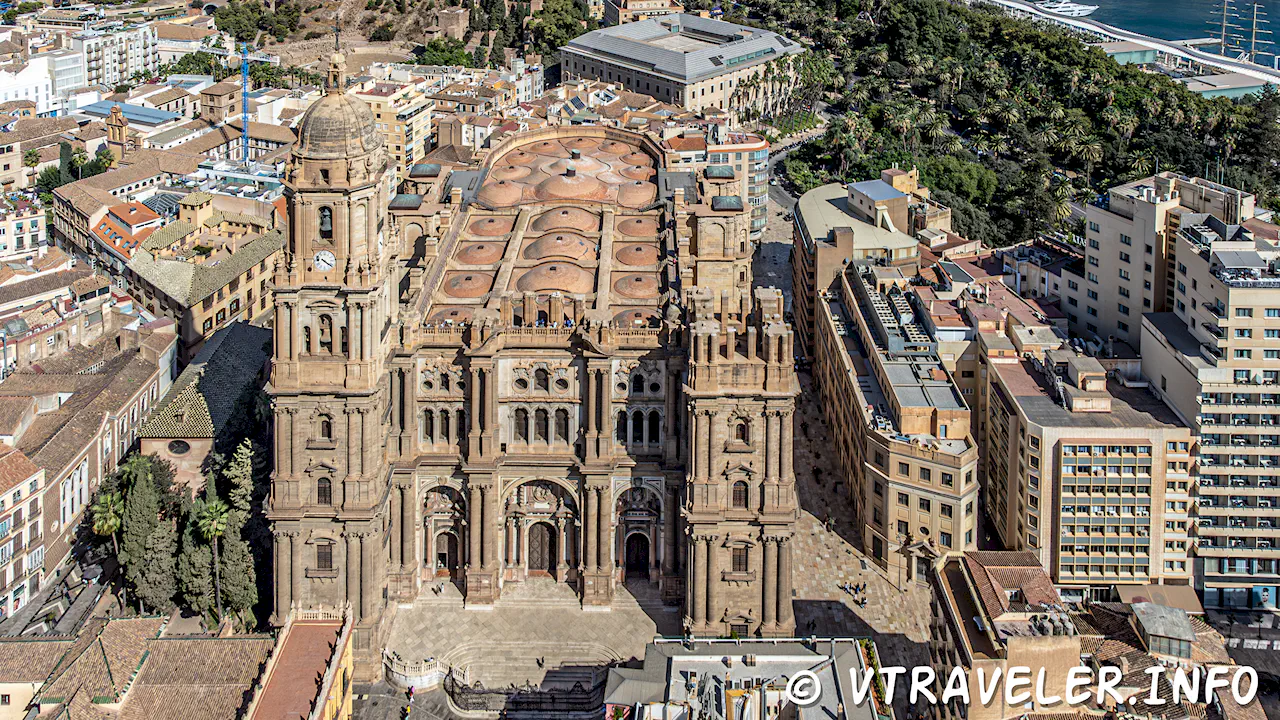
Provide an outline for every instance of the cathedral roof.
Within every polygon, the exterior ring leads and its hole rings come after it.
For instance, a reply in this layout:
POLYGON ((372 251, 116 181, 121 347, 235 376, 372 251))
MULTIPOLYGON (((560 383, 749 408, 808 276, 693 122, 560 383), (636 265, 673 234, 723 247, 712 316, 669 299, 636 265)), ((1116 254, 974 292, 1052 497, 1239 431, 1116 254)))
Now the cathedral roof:
POLYGON ((345 61, 341 53, 335 53, 331 62, 331 81, 327 94, 308 108, 298 127, 298 137, 294 152, 297 156, 310 159, 338 159, 360 157, 383 145, 382 135, 377 131, 374 115, 367 103, 342 91, 345 69, 345 61))

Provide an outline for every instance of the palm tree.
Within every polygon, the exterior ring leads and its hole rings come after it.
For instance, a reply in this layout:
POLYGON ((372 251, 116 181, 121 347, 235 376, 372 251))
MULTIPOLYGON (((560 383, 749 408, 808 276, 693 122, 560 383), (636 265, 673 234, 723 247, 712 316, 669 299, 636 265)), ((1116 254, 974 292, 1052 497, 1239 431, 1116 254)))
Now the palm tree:
POLYGON ((1053 204, 1054 215, 1057 223, 1061 223, 1068 219, 1071 215, 1072 210, 1071 206, 1072 194, 1072 189, 1068 183, 1062 182, 1053 186, 1051 190, 1050 197, 1053 204))
POLYGON ((94 533, 101 536, 111 536, 114 554, 118 557, 119 552, 117 536, 122 527, 123 499, 121 493, 116 492, 98 494, 92 509, 93 524, 92 528, 94 533))
POLYGON ((78 147, 73 150, 71 164, 76 168, 78 179, 83 179, 82 174, 83 167, 89 160, 89 156, 83 147, 78 147))
POLYGON ((196 519, 198 529, 202 536, 211 543, 215 586, 215 594, 217 614, 220 621, 223 614, 221 598, 220 581, 219 541, 225 534, 227 528, 229 508, 226 504, 216 497, 203 503, 197 508, 196 519))
POLYGON ((23 152, 23 164, 27 167, 33 169, 40 163, 40 155, 38 150, 34 149, 29 149, 23 152))

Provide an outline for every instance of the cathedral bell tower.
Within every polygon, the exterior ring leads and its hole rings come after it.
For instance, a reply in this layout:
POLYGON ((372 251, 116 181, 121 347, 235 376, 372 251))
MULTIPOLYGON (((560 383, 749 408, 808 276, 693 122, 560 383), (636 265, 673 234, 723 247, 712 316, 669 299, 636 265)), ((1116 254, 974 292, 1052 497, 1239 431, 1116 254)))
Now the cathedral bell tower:
POLYGON ((326 95, 310 107, 301 122, 286 172, 285 184, 290 238, 274 277, 275 317, 274 361, 270 385, 275 421, 274 473, 268 511, 275 539, 275 621, 283 624, 291 608, 338 608, 348 604, 355 619, 357 664, 376 668, 380 631, 386 624, 388 469, 385 450, 389 396, 384 368, 399 308, 393 297, 395 254, 387 215, 391 177, 387 170, 388 156, 367 104, 343 92, 346 61, 340 52, 331 58, 326 95))

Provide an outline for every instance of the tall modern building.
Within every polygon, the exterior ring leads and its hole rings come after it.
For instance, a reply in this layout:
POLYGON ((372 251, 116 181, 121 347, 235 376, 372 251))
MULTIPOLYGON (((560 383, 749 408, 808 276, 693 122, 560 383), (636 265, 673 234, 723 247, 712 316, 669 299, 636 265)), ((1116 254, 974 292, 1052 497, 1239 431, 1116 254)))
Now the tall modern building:
POLYGON ((1203 180, 1180 180, 1178 188, 1231 201, 1226 205, 1206 206, 1206 212, 1182 212, 1170 239, 1172 304, 1169 311, 1144 315, 1142 330, 1142 372, 1200 436, 1196 573, 1206 607, 1275 608, 1280 581, 1280 420, 1280 250, 1277 226, 1249 217, 1253 197, 1203 180))
POLYGON ((779 290, 753 289, 747 245, 751 218, 731 176, 669 168, 661 147, 648 137, 606 127, 565 126, 511 136, 470 168, 419 173, 413 194, 391 195, 390 157, 369 106, 342 91, 346 63, 339 53, 329 69, 328 93, 303 116, 286 175, 290 235, 274 278, 275 338, 271 391, 275 415, 275 469, 268 512, 275 536, 275 603, 277 623, 294 607, 350 606, 358 676, 376 676, 395 610, 440 580, 455 582, 469 606, 488 607, 520 583, 564 584, 587 606, 608 607, 623 579, 645 583, 682 612, 688 633, 704 636, 793 636, 792 544, 798 512, 791 448, 796 394, 792 339, 779 290))

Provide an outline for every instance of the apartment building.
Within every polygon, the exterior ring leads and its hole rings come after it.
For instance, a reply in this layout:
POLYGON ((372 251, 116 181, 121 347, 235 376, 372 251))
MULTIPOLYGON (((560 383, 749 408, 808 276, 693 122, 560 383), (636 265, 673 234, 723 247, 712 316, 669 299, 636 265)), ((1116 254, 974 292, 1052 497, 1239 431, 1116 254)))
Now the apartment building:
POLYGON ((675 122, 660 131, 664 146, 681 159, 673 165, 702 171, 716 166, 712 173, 732 174, 740 184, 740 196, 751 208, 750 238, 757 242, 763 235, 768 217, 769 140, 757 134, 730 132, 725 123, 701 121, 687 124, 675 122))
POLYGON ((906 233, 909 197, 882 180, 870 180, 846 185, 838 183, 825 185, 803 194, 795 206, 792 256, 793 308, 797 335, 806 354, 813 356, 817 317, 815 299, 829 289, 850 263, 884 263, 894 266, 916 266, 919 262, 919 243, 906 233))
POLYGON ((863 542, 870 558, 884 569, 889 580, 901 587, 928 580, 932 562, 949 552, 976 548, 979 484, 976 475, 979 451, 971 433, 970 410, 938 356, 938 342, 918 319, 920 309, 900 268, 852 264, 829 291, 816 296, 817 324, 814 340, 814 374, 841 474, 849 486, 855 517, 863 527, 863 542))
POLYGON ((36 204, 22 199, 11 200, 0 198, 0 262, 10 262, 28 257, 35 254, 41 246, 41 241, 44 237, 45 221, 45 213, 43 208, 36 204))
POLYGON ((1099 201, 1086 207, 1085 262, 1083 268, 1071 267, 1064 274, 1067 286, 1067 311, 1072 331, 1091 340, 1125 342, 1135 350, 1141 350, 1141 318, 1144 313, 1172 311, 1186 299, 1175 292, 1179 279, 1174 274, 1179 262, 1175 251, 1176 239, 1184 216, 1209 214, 1228 224, 1239 224, 1253 217, 1255 202, 1253 195, 1199 178, 1191 178, 1167 172, 1110 189, 1099 201))
POLYGON ((152 24, 124 25, 123 23, 98 29, 86 29, 71 36, 71 49, 84 57, 85 85, 102 85, 111 89, 126 83, 138 75, 152 75, 160 69, 156 33, 152 24))
POLYGON ((790 91, 790 83, 781 80, 755 85, 750 82, 764 73, 769 62, 806 51, 803 46, 777 33, 688 14, 675 14, 588 32, 571 41, 561 49, 561 69, 565 80, 588 79, 620 83, 629 91, 648 94, 661 101, 696 111, 712 107, 731 112, 748 104, 756 108, 773 104, 790 91), (746 82, 749 88, 736 96, 735 91, 746 82))
MULTIPOLYGON (((1253 202, 1230 188, 1201 186, 1199 181, 1191 186, 1230 200, 1225 218, 1217 212, 1181 212, 1169 242, 1174 265, 1172 306, 1169 311, 1144 315, 1142 329, 1142 369, 1163 398, 1186 420, 1200 439, 1195 574, 1206 607, 1243 608, 1275 608, 1280 581, 1280 416, 1280 249, 1276 244, 1278 227, 1233 213, 1253 202)), ((1187 185, 1180 185, 1185 203, 1187 185)))
MULTIPOLYGON (((0 620, 7 618, 26 603, 41 587, 41 570, 45 552, 41 529, 41 494, 44 487, 44 470, 33 463, 28 457, 11 446, 14 431, 21 429, 11 424, 0 429, 7 441, 0 445, 0 620)), ((16 412, 28 422, 34 419, 36 404, 33 398, 6 399, 0 402, 9 416, 16 412)))
POLYGON ((199 96, 200 117, 213 123, 221 123, 241 114, 242 106, 241 98, 242 88, 239 82, 224 80, 201 90, 199 96))
POLYGON ((1068 599, 1107 599, 1114 585, 1191 584, 1192 572, 1189 544, 1194 439, 1189 428, 1140 381, 1109 380, 1101 363, 1068 347, 1030 348, 1019 344, 1014 358, 992 359, 986 364, 988 377, 985 505, 1005 548, 1033 553, 1068 599))
POLYGON ((368 103, 374 114, 377 129, 382 133, 385 145, 395 162, 396 181, 408 176, 409 168, 421 161, 431 149, 432 115, 435 101, 415 83, 402 83, 371 81, 348 91, 353 95, 368 103))

